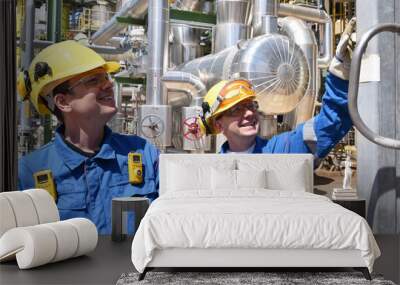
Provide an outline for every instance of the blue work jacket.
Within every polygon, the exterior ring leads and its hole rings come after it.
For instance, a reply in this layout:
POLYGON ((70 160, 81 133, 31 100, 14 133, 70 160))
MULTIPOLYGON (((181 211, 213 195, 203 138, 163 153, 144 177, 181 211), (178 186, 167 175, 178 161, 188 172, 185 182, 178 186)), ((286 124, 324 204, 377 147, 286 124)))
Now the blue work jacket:
POLYGON ((62 220, 77 217, 89 218, 97 227, 100 234, 111 234, 111 203, 113 197, 126 197, 134 195, 146 196, 152 200, 158 197, 158 164, 159 152, 152 144, 137 136, 113 133, 108 127, 105 128, 104 141, 99 151, 94 157, 87 157, 74 150, 65 143, 62 136, 62 126, 56 132, 54 140, 41 148, 23 157, 19 161, 18 187, 21 190, 35 187, 33 175, 37 172, 45 170, 51 170, 56 187, 57 195, 57 206, 62 220), (142 154, 143 172, 143 183, 134 186, 129 182, 128 167, 128 152, 133 152, 142 154))
MULTIPOLYGON (((325 157, 329 152, 346 134, 352 126, 352 122, 348 110, 348 102, 347 98, 348 88, 348 82, 337 77, 332 74, 328 73, 325 82, 325 93, 322 99, 322 106, 319 114, 308 121, 297 126, 294 130, 277 135, 268 140, 256 136, 255 146, 252 153, 313 153, 316 159, 325 157)), ((221 148, 221 153, 227 153, 229 150, 229 145, 226 141, 221 148)))

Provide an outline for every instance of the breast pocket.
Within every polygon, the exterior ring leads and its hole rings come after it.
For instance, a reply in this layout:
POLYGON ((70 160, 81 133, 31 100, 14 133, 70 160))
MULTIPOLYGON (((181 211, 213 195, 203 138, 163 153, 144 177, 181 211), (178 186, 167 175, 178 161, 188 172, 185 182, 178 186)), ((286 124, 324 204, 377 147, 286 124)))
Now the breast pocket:
POLYGON ((65 182, 57 185, 57 189, 58 197, 57 205, 60 210, 81 210, 86 208, 86 191, 72 183, 65 182))
POLYGON ((128 175, 122 174, 117 174, 119 175, 114 175, 112 180, 109 184, 109 189, 111 193, 111 197, 118 197, 131 196, 135 193, 133 185, 129 182, 129 178, 128 175))

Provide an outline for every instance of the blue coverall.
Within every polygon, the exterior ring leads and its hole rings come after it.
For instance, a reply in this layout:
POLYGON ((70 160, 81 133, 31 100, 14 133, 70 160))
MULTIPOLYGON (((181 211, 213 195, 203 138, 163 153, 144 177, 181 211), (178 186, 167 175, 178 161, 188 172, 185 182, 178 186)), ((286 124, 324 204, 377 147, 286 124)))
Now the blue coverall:
MULTIPOLYGON (((348 103, 347 99, 348 87, 348 81, 340 79, 332 74, 328 73, 325 83, 325 93, 323 97, 322 107, 319 114, 308 121, 299 125, 292 131, 283 133, 275 136, 268 140, 257 137, 253 153, 313 153, 316 159, 325 157, 329 152, 346 134, 352 126, 352 122, 348 110, 348 103)), ((221 153, 227 153, 229 149, 229 145, 226 141, 221 147, 221 153)))
POLYGON ((125 197, 135 195, 145 196, 152 200, 158 197, 158 165, 159 151, 151 144, 140 137, 123 135, 114 133, 106 126, 103 142, 99 151, 95 156, 89 157, 79 153, 66 144, 62 136, 63 126, 56 130, 55 139, 41 148, 19 159, 19 172, 18 183, 21 190, 35 187, 33 174, 43 170, 51 170, 56 187, 58 197, 57 206, 62 220, 77 217, 89 218, 97 226, 99 234, 111 234, 111 202, 113 197, 125 197), (134 186, 129 182, 128 169, 128 152, 133 152, 142 154, 143 172, 143 183, 134 186))

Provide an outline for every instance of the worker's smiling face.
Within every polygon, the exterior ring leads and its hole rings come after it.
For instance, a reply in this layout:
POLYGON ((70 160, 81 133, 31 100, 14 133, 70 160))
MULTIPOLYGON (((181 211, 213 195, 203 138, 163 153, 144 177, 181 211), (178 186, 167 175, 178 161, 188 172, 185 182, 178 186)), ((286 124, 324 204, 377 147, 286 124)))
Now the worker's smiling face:
POLYGON ((107 73, 102 69, 98 69, 82 74, 68 80, 68 89, 70 94, 65 95, 63 99, 66 106, 62 111, 71 117, 97 121, 99 123, 107 123, 117 111, 115 104, 113 88, 113 84, 110 80, 107 73))
POLYGON ((227 137, 228 141, 231 139, 240 139, 240 137, 245 137, 247 138, 256 136, 258 132, 259 128, 258 111, 257 113, 258 106, 257 102, 252 100, 245 100, 235 105, 231 108, 223 113, 215 122, 215 127, 219 130, 227 137))

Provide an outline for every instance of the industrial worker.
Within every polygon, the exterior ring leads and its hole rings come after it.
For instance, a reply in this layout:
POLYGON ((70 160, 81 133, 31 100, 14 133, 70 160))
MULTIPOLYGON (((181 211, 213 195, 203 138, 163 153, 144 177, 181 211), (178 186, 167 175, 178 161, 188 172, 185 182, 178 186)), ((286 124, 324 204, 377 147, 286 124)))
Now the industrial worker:
POLYGON ((316 159, 323 158, 341 140, 353 125, 347 107, 347 96, 350 64, 349 45, 350 36, 355 26, 355 19, 351 19, 337 47, 336 54, 329 67, 329 71, 325 83, 325 92, 320 113, 308 121, 297 126, 294 130, 277 135, 268 140, 258 137, 259 121, 257 112, 258 106, 255 92, 249 82, 245 80, 222 81, 212 87, 204 97, 202 123, 208 134, 216 134, 221 133, 228 139, 221 147, 221 153, 313 153, 316 159))
POLYGON ((65 41, 47 47, 35 57, 27 71, 22 71, 18 79, 18 90, 20 95, 29 100, 40 114, 54 114, 58 118, 60 125, 56 130, 54 139, 39 149, 21 158, 19 162, 19 173, 18 182, 20 190, 31 188, 44 188, 50 192, 56 200, 61 219, 84 217, 95 223, 100 234, 111 234, 111 206, 113 197, 145 196, 152 200, 158 196, 158 150, 144 139, 136 136, 113 133, 106 125, 117 111, 114 100, 113 85, 108 74, 119 70, 119 64, 115 62, 105 62, 103 58, 92 50, 73 41, 65 41))

